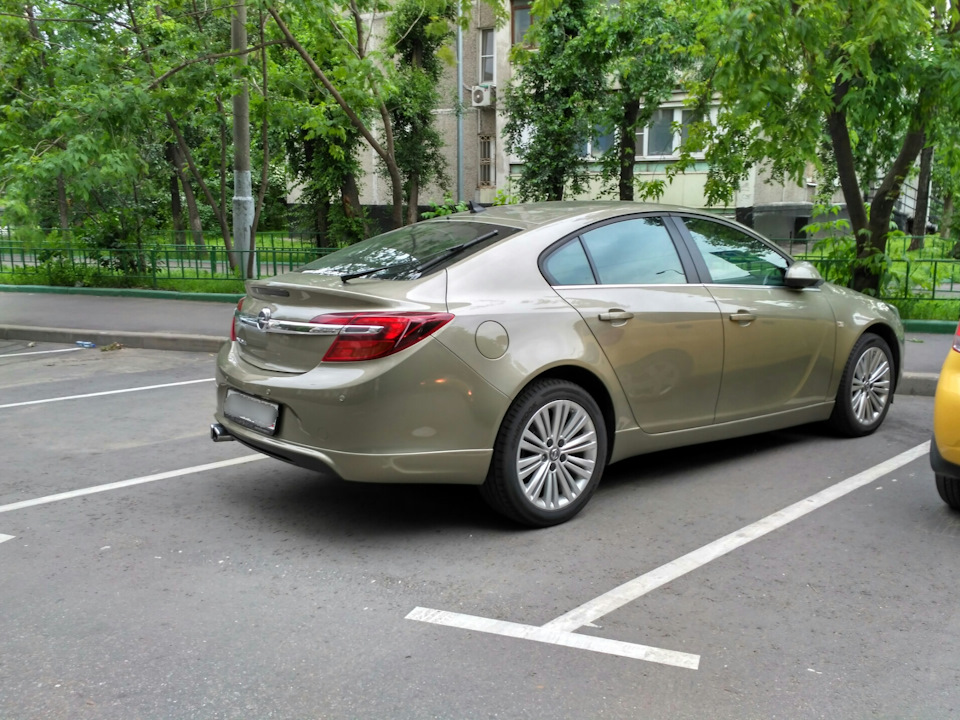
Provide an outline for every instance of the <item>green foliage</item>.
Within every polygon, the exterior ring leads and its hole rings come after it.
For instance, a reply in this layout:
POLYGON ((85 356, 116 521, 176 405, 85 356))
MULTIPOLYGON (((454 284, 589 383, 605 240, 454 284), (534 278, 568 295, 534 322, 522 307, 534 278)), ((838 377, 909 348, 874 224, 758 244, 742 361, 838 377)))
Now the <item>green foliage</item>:
POLYGON ((960 111, 960 61, 957 7, 940 0, 928 4, 895 0, 855 0, 843 3, 797 3, 786 0, 750 0, 732 5, 718 1, 707 4, 700 30, 703 47, 702 79, 694 88, 701 104, 719 95, 720 105, 717 125, 704 124, 687 151, 705 149, 710 168, 707 189, 707 202, 727 202, 754 165, 761 162, 775 181, 802 181, 812 160, 829 186, 838 178, 847 204, 862 265, 854 274, 854 285, 877 290, 876 253, 883 253, 892 212, 904 179, 927 136, 935 136, 935 117, 956 117, 960 111), (863 198, 870 194, 874 218, 867 219, 863 198))
POLYGON ((566 191, 577 195, 586 188, 589 175, 582 149, 593 134, 598 109, 607 90, 599 52, 590 42, 587 34, 590 22, 606 7, 596 0, 576 0, 560 4, 532 25, 527 37, 539 47, 535 49, 519 44, 514 46, 511 56, 515 68, 514 82, 505 88, 503 98, 508 117, 504 129, 508 150, 520 158, 523 168, 517 182, 517 194, 525 200, 562 200, 566 191))
POLYGON ((451 196, 445 194, 443 202, 439 204, 434 202, 430 202, 431 209, 422 213, 423 219, 430 219, 436 217, 444 216, 466 211, 469 207, 466 203, 461 201, 455 203, 451 196))
POLYGON ((415 220, 420 188, 437 181, 446 185, 446 164, 443 154, 443 140, 436 127, 433 112, 440 100, 439 82, 443 69, 439 51, 453 38, 452 23, 456 16, 456 4, 451 0, 401 0, 396 3, 387 23, 386 43, 392 48, 395 58, 393 82, 387 102, 392 118, 396 161, 404 179, 404 198, 410 208, 408 217, 415 220))

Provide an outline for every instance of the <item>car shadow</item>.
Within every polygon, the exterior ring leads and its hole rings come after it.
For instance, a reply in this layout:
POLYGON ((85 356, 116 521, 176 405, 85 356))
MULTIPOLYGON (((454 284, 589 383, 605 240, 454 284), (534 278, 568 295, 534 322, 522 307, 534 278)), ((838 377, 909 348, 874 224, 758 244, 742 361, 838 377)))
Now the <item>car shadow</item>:
POLYGON ((632 457, 613 464, 606 471, 597 492, 601 494, 604 490, 628 484, 654 486, 663 483, 673 484, 684 477, 695 478, 697 472, 720 467, 726 464, 738 462, 748 455, 779 452, 799 445, 845 440, 834 435, 819 422, 787 429, 714 442, 685 446, 632 457))
MULTIPOLYGON (((475 486, 432 484, 394 484, 354 483, 281 463, 273 463, 269 471, 264 465, 264 475, 223 486, 224 499, 248 515, 269 526, 268 530, 289 532, 334 543, 347 538, 364 537, 410 537, 450 533, 475 532, 499 535, 528 533, 529 529, 500 516, 487 506, 475 486)), ((696 480, 705 472, 758 453, 773 453, 807 443, 821 443, 831 435, 821 426, 816 424, 731 440, 667 450, 631 458, 609 466, 597 491, 597 498, 611 492, 696 480)))
POLYGON ((474 486, 431 484, 387 484, 347 482, 331 476, 277 464, 267 483, 237 483, 225 487, 226 500, 271 524, 299 534, 328 538, 342 538, 356 535, 379 536, 443 533, 454 531, 522 532, 523 528, 501 517, 489 509, 474 486))

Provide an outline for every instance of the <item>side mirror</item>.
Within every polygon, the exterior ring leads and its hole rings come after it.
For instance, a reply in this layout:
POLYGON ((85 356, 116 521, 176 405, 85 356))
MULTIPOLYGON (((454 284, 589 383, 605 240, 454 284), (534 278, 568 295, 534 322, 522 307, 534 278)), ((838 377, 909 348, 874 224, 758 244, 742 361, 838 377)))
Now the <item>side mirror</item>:
POLYGON ((784 285, 789 288, 800 289, 812 287, 818 287, 824 283, 824 279, 814 265, 806 261, 797 261, 787 268, 784 277, 784 285))

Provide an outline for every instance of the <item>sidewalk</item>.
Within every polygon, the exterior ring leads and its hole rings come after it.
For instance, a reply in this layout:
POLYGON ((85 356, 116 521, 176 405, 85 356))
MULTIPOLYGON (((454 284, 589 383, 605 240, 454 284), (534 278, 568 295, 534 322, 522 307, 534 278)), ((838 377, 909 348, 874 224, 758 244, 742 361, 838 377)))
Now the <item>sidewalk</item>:
MULTIPOLYGON (((101 346, 115 342, 134 348, 204 352, 216 352, 229 335, 234 307, 233 302, 212 302, 134 297, 112 297, 50 293, 0 292, 0 338, 65 343, 87 340, 101 346)), ((905 373, 897 394, 933 395, 940 369, 953 341, 953 335, 907 332, 906 339, 905 373)))
POLYGON ((125 346, 135 348, 205 352, 216 352, 229 335, 235 303, 229 302, 206 302, 182 300, 46 293, 0 292, 0 339, 14 339, 66 343, 86 340, 102 346, 117 341, 125 346))

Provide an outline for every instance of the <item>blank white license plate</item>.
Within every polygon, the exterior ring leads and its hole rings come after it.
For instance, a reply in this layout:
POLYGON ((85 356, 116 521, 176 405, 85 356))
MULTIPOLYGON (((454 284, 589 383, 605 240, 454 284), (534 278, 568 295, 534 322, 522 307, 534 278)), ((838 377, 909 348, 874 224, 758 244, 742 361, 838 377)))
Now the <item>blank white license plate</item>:
POLYGON ((240 392, 232 389, 228 389, 224 405, 224 416, 244 426, 269 435, 275 434, 279 411, 279 405, 240 392))

